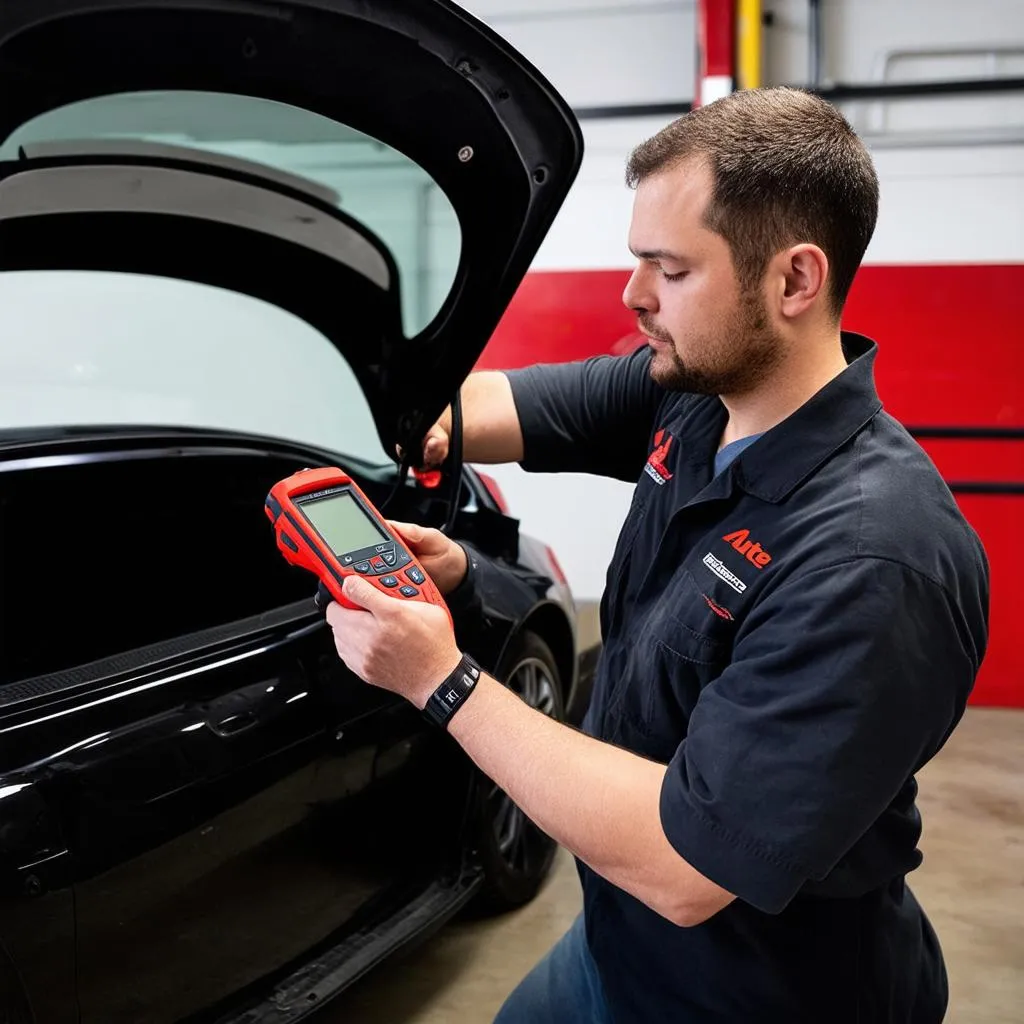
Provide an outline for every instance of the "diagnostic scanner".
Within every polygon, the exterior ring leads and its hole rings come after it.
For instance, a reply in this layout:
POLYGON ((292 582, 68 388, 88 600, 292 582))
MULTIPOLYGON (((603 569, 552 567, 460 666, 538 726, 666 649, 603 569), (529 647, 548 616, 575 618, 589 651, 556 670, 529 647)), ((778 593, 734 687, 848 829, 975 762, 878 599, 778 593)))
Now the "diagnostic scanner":
POLYGON ((343 580, 352 574, 361 576, 382 592, 400 600, 420 601, 440 606, 451 616, 443 597, 398 533, 392 529, 353 480, 339 468, 305 469, 281 481, 272 488, 265 501, 265 512, 274 526, 278 548, 288 562, 314 573, 337 602, 346 608, 358 608, 342 592, 343 580))

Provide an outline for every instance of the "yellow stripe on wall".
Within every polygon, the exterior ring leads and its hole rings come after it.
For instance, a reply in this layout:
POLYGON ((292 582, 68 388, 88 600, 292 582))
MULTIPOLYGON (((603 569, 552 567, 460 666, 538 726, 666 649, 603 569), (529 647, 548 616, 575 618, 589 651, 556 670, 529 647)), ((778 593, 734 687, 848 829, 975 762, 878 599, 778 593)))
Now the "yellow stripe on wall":
POLYGON ((737 0, 737 85, 739 89, 759 88, 762 83, 762 0, 737 0))

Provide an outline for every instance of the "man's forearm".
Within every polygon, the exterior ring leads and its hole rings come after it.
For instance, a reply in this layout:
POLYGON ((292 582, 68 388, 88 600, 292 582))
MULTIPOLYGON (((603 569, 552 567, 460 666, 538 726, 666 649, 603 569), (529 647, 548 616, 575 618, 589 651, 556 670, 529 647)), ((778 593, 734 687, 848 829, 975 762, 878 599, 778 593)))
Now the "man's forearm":
POLYGON ((604 877, 678 925, 696 925, 724 907, 733 897, 687 864, 670 845, 660 823, 659 800, 666 767, 583 735, 540 714, 486 675, 451 723, 450 732, 482 770, 496 782, 538 826, 604 877))
POLYGON ((506 375, 497 371, 483 371, 469 375, 461 390, 463 417, 463 455, 466 462, 498 464, 521 461, 524 456, 524 442, 510 383, 506 375))

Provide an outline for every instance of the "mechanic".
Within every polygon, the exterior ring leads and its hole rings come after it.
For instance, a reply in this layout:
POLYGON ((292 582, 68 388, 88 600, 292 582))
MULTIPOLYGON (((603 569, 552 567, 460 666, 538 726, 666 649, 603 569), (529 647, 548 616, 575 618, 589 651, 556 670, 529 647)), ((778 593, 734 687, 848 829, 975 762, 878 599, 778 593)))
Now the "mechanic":
MULTIPOLYGON (((604 648, 582 733, 537 712, 484 673, 444 723, 472 759, 541 827, 577 857, 584 895, 582 917, 506 1001, 499 1023, 588 1021, 759 1024, 936 1024, 944 1018, 948 985, 938 940, 904 878, 921 862, 915 774, 942 746, 964 711, 987 641, 988 568, 983 549, 933 465, 904 429, 883 412, 873 381, 875 343, 840 329, 842 307, 877 221, 878 183, 867 149, 834 107, 800 90, 769 89, 735 93, 671 123, 631 155, 627 180, 636 190, 629 244, 638 263, 623 296, 650 343, 632 355, 471 376, 464 387, 465 458, 478 463, 518 461, 529 471, 599 473, 638 484, 610 566, 601 611, 604 648)), ((338 654, 358 675, 423 707, 442 682, 447 694, 461 655, 442 610, 394 601, 351 577, 347 594, 372 614, 329 606, 338 654)), ((464 550, 434 531, 413 530, 410 542, 443 591, 472 589, 464 550)), ((425 442, 425 461, 436 466, 447 452, 448 414, 425 442)))

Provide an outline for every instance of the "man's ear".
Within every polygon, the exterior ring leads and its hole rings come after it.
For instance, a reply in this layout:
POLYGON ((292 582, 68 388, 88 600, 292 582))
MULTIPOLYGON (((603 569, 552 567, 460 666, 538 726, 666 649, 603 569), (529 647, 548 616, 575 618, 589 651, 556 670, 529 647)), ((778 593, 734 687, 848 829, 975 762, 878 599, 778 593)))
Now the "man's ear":
POLYGON ((779 311, 786 318, 797 318, 815 306, 820 307, 828 302, 829 263, 826 254, 818 245, 802 243, 779 253, 772 262, 776 277, 780 284, 778 296, 779 311))

